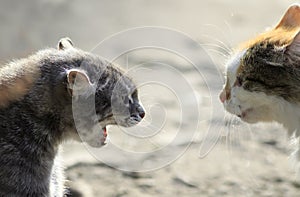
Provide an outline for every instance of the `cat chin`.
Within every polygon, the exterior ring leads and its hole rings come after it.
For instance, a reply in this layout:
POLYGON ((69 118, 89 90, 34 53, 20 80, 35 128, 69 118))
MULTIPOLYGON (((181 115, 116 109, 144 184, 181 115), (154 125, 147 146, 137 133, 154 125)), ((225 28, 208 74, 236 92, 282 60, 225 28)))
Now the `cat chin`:
POLYGON ((245 122, 250 124, 254 124, 260 122, 260 120, 258 119, 253 118, 246 115, 247 116, 241 117, 240 118, 241 120, 245 122))
POLYGON ((252 92, 247 91, 242 88, 233 88, 232 94, 234 97, 227 103, 225 105, 226 110, 231 113, 239 117, 243 121, 252 124, 260 122, 271 122, 278 119, 279 108, 273 107, 277 105, 278 101, 270 96, 268 96, 264 93, 252 92))
POLYGON ((237 115, 242 121, 250 124, 254 124, 260 122, 266 122, 262 120, 262 118, 257 115, 256 110, 252 108, 248 108, 247 110, 242 111, 240 115, 237 115))
POLYGON ((231 113, 234 111, 240 111, 237 113, 232 113, 240 117, 242 121, 252 124, 260 122, 270 122, 274 121, 279 123, 283 125, 287 130, 290 137, 294 132, 296 136, 300 136, 300 104, 291 103, 284 99, 280 97, 267 95, 263 93, 249 92, 244 90, 240 90, 237 95, 237 99, 232 101, 235 101, 232 105, 226 106, 232 109, 225 109, 231 113), (236 106, 240 106, 241 110, 232 110, 238 107, 236 106))
POLYGON ((102 139, 100 140, 96 140, 86 141, 87 144, 91 147, 95 148, 99 148, 107 144, 102 142, 104 141, 102 139))
POLYGON ((257 117, 249 115, 248 115, 244 117, 240 117, 240 119, 244 122, 251 124, 253 124, 261 122, 271 122, 274 120, 267 119, 264 117, 257 117))
POLYGON ((98 148, 103 146, 107 144, 108 138, 107 129, 106 131, 106 126, 102 127, 102 126, 97 124, 92 127, 93 128, 85 129, 79 129, 78 134, 80 141, 85 143, 91 147, 98 148))

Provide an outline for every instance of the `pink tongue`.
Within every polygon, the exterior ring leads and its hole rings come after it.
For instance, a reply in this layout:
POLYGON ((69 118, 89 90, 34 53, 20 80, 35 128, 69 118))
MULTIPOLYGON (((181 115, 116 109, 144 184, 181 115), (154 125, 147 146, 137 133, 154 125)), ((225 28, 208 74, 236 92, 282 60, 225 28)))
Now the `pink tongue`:
POLYGON ((102 131, 103 133, 103 137, 101 142, 103 146, 104 145, 106 144, 107 132, 106 127, 105 126, 102 130, 104 131, 102 131))
POLYGON ((106 137, 107 137, 107 131, 105 126, 103 129, 103 136, 106 137))

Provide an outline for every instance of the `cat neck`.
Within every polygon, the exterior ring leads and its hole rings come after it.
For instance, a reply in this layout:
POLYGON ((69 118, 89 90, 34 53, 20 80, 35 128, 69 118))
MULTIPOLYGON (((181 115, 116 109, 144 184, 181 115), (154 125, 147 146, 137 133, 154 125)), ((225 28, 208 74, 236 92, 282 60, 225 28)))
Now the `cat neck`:
POLYGON ((300 136, 300 104, 297 104, 289 102, 281 98, 277 98, 275 99, 274 100, 275 103, 274 103, 273 107, 277 107, 276 108, 277 113, 274 114, 274 120, 280 123, 287 129, 289 136, 292 136, 294 133, 296 137, 300 136))
POLYGON ((13 137, 16 141, 21 140, 16 145, 22 146, 26 146, 26 142, 32 147, 32 151, 43 152, 48 152, 48 157, 54 159, 59 145, 62 140, 62 133, 60 130, 60 116, 56 114, 39 114, 34 110, 35 106, 27 106, 21 101, 13 103, 6 108, 0 110, 0 116, 5 129, 1 129, 2 134, 6 137, 13 137))
MULTIPOLYGON (((14 103, 5 108, 0 109, 0 132, 1 157, 0 166, 2 170, 3 178, 0 182, 2 188, 13 188, 15 193, 21 196, 43 196, 50 191, 49 187, 51 179, 51 174, 56 156, 59 148, 57 133, 59 119, 50 115, 43 117, 37 116, 30 111, 25 109, 20 103, 14 103), (10 176, 10 180, 5 179, 11 174, 15 176, 10 176), (14 184, 16 180, 21 184, 14 184)), ((2 196, 1 191, 0 196, 2 196)))

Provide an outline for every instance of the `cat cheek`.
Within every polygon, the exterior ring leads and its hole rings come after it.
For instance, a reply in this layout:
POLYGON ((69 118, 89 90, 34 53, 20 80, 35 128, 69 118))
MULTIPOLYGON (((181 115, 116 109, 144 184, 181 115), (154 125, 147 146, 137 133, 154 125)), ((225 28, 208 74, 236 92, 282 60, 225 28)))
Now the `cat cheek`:
POLYGON ((235 99, 231 99, 225 106, 226 110, 230 113, 236 115, 242 114, 241 113, 241 111, 238 103, 235 99))
POLYGON ((238 100, 242 101, 244 100, 248 100, 247 95, 243 87, 241 86, 236 86, 232 88, 232 97, 237 99, 238 100))

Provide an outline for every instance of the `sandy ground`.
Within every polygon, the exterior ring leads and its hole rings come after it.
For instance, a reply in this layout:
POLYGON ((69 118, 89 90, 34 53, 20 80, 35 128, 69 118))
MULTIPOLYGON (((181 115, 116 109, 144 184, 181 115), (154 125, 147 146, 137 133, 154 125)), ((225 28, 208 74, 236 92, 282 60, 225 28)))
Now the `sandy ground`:
POLYGON ((297 181, 293 165, 289 158, 289 142, 282 127, 276 124, 247 125, 228 115, 224 119, 224 113, 216 97, 222 85, 224 66, 230 48, 275 24, 287 8, 294 1, 265 0, 240 1, 236 0, 178 1, 169 0, 161 1, 134 0, 123 1, 119 0, 87 1, 46 0, 36 1, 4 1, 0 2, 0 62, 6 62, 11 59, 23 57, 39 49, 49 46, 54 46, 60 37, 69 36, 79 48, 96 53, 122 65, 134 78, 140 87, 140 96, 147 112, 145 120, 137 127, 130 129, 114 127, 109 128, 110 140, 107 146, 100 149, 92 149, 82 144, 71 142, 64 145, 63 157, 69 185, 87 197, 98 196, 108 197, 189 196, 215 196, 242 197, 246 196, 293 197, 300 196, 300 181, 297 181), (147 26, 147 29, 138 29, 116 34, 121 31, 147 26))

